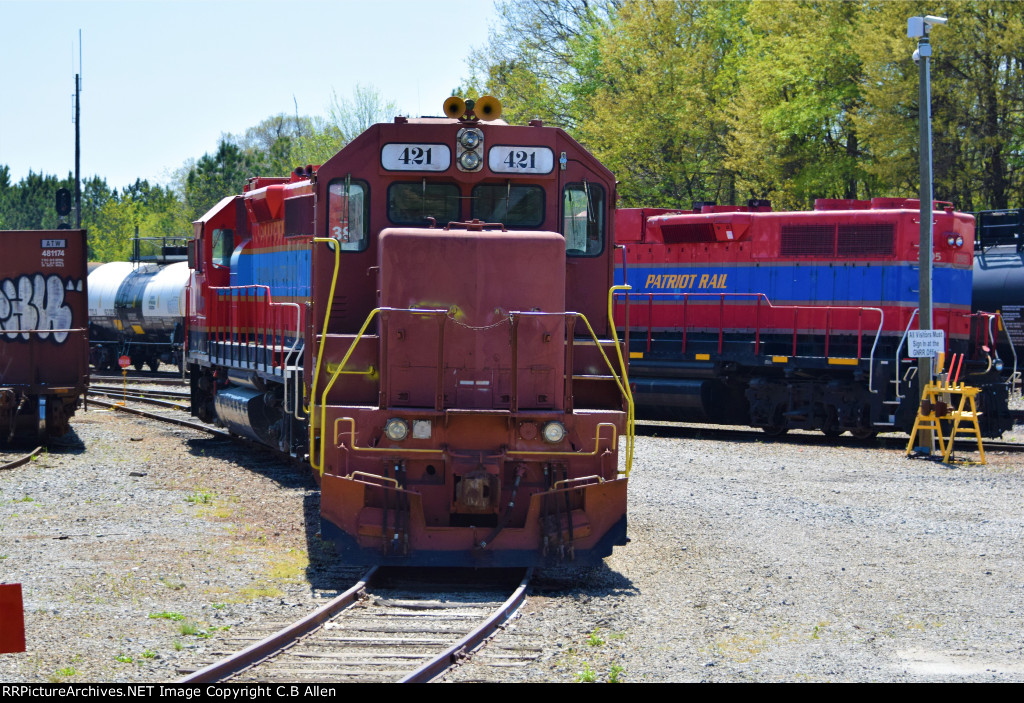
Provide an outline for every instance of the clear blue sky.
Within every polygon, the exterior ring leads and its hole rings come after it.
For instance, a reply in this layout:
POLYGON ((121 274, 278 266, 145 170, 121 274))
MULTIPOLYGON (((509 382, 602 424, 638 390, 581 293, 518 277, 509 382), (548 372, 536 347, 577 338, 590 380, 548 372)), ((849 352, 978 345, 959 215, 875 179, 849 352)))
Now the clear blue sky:
POLYGON ((187 160, 215 150, 221 133, 240 133, 269 116, 283 112, 310 115, 325 114, 333 90, 348 98, 356 84, 373 86, 408 115, 441 114, 441 102, 470 75, 466 60, 472 49, 483 45, 496 14, 491 0, 394 0, 208 1, 136 0, 132 2, 0 2, 0 164, 9 165, 14 183, 33 171, 63 176, 74 169, 74 130, 71 101, 78 64, 78 30, 82 29, 82 176, 101 175, 112 187, 123 187, 139 177, 162 183, 187 160))

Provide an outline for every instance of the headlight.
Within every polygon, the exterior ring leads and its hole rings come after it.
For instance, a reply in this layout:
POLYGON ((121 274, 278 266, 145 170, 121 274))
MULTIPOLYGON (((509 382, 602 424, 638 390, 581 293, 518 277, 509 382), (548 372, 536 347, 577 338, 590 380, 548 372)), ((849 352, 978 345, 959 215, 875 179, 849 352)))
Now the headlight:
POLYGON ((465 151, 460 158, 460 163, 465 170, 474 170, 481 164, 481 158, 475 151, 465 151))
POLYGON ((393 441, 402 441, 409 435, 409 425, 403 420, 398 418, 394 418, 387 421, 384 430, 386 436, 393 441))
POLYGON ((956 239, 955 243, 957 247, 962 247, 964 241, 962 236, 957 236, 956 239))
POLYGON ((955 244, 955 240, 954 236, 951 235, 947 236, 947 245, 951 247, 956 245, 955 244))
POLYGON ((476 148, 481 143, 481 136, 478 132, 471 130, 466 130, 459 139, 460 143, 464 148, 472 150, 476 148))
POLYGON ((543 437, 546 442, 554 444, 562 441, 566 435, 566 429, 560 422, 550 422, 544 426, 543 433, 543 437))
POLYGON ((1000 372, 1003 370, 1003 365, 1004 367, 1003 361, 1000 359, 996 359, 994 363, 994 365, 997 371, 1000 372))

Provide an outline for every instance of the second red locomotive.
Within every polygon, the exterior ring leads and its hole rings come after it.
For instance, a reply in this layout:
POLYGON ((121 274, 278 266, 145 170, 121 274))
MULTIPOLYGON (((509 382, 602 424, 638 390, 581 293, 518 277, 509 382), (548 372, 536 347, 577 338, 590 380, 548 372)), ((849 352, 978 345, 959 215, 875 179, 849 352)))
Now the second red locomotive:
POLYGON ((522 565, 562 559, 596 562, 625 540, 628 456, 619 462, 619 440, 631 437, 629 393, 610 317, 615 182, 610 172, 561 130, 540 125, 510 126, 495 118, 501 106, 492 99, 464 103, 450 98, 443 118, 406 119, 373 126, 320 167, 300 168, 288 178, 252 178, 244 194, 226 198, 194 225, 187 353, 195 415, 296 455, 307 455, 322 488, 322 536, 335 542, 346 561, 393 564, 522 565))
MULTIPOLYGON (((907 331, 917 329, 919 212, 918 200, 877 198, 870 201, 819 200, 810 212, 772 212, 769 203, 754 201, 745 207, 697 204, 693 211, 619 210, 616 236, 623 249, 618 275, 633 289, 619 298, 616 318, 628 337, 631 381, 635 389, 638 416, 699 422, 754 425, 773 435, 797 428, 867 438, 880 431, 909 430, 917 411, 916 360, 908 358, 907 331)), ((974 218, 938 202, 934 212, 934 328, 945 330, 946 352, 966 354, 967 383, 982 387, 982 432, 996 437, 1013 425, 1007 407, 1007 382, 996 354, 995 329, 990 315, 970 313, 974 218)))

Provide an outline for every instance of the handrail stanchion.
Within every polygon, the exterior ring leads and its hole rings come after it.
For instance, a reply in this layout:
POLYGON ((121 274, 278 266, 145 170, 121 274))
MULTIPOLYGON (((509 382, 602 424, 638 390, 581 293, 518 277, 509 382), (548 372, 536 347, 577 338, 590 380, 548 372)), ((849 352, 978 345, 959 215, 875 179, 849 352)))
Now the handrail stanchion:
POLYGON ((647 353, 650 353, 652 348, 652 338, 653 316, 653 294, 649 292, 648 297, 647 332, 647 338, 646 349, 647 353))

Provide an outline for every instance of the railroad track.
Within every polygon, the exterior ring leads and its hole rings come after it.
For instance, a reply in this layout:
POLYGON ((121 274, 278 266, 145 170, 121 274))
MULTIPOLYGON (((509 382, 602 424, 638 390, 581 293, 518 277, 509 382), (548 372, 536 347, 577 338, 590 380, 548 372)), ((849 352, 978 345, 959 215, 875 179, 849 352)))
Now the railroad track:
MULTIPOLYGON (((502 625, 514 613, 524 599, 532 570, 479 570, 411 571, 373 567, 357 584, 315 612, 204 668, 189 673, 180 683, 226 682, 239 683, 270 682, 314 683, 373 682, 426 682, 438 676, 452 665, 464 659, 502 625), (512 587, 510 577, 514 575, 519 584, 512 587)), ((235 644, 244 645, 246 640, 236 640, 235 644)))
POLYGON ((0 465, 0 471, 19 467, 29 462, 43 451, 44 447, 38 446, 30 452, 19 457, 9 462, 0 465))
POLYGON ((126 379, 129 384, 152 385, 170 385, 182 386, 188 384, 188 379, 183 379, 179 376, 169 376, 165 374, 157 375, 129 374, 125 377, 117 375, 108 376, 106 375, 90 375, 90 382, 117 384, 123 383, 126 379))
MULTIPOLYGON (((121 403, 98 400, 93 397, 87 402, 116 411, 140 416, 205 432, 217 436, 235 438, 235 436, 224 430, 207 424, 170 416, 145 411, 137 408, 129 407, 121 403)), ((166 408, 168 402, 142 397, 132 399, 138 402, 148 404, 158 404, 166 408)), ((176 403, 169 404, 178 410, 187 410, 187 408, 176 403)))
MULTIPOLYGON (((819 433, 800 433, 796 432, 777 436, 769 436, 755 428, 710 426, 679 423, 646 423, 642 421, 636 424, 636 434, 641 436, 668 437, 722 441, 797 444, 811 446, 836 446, 859 447, 883 446, 890 449, 905 449, 908 439, 905 435, 894 435, 880 436, 866 440, 857 439, 846 435, 835 438, 831 438, 819 433)), ((1014 453, 1024 451, 1024 444, 996 440, 984 439, 983 444, 986 451, 1005 451, 1014 453)), ((955 448, 965 451, 976 451, 977 445, 974 439, 957 438, 955 448)))

